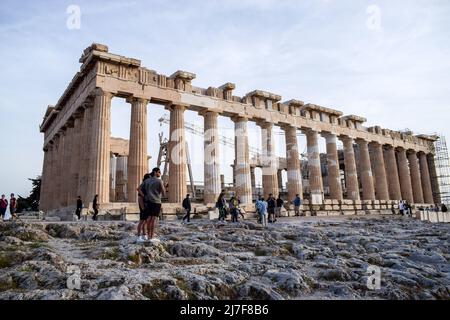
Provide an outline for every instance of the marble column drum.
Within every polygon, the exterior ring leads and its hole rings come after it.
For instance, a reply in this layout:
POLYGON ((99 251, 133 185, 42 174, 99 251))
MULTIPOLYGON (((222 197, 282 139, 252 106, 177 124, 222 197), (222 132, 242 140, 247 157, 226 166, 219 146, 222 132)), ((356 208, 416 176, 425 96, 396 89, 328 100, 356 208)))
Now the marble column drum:
MULTIPOLYGON (((179 105, 173 105, 169 107, 170 113, 170 134, 169 147, 168 149, 170 161, 169 168, 169 203, 182 203, 187 193, 187 179, 186 174, 187 164, 186 151, 185 128, 184 118, 185 106, 179 105)), ((129 189, 127 193, 131 193, 129 189)))
POLYGON ((368 142, 361 139, 356 140, 359 147, 360 160, 361 172, 361 182, 362 186, 363 200, 375 200, 375 193, 373 177, 372 169, 369 151, 368 142))
POLYGON ((148 100, 137 98, 133 98, 128 100, 132 104, 131 109, 130 138, 129 146, 128 167, 127 171, 128 173, 127 189, 129 190, 128 195, 128 202, 137 204, 138 194, 136 190, 142 182, 143 177, 148 171, 147 144, 147 110, 148 100))
POLYGON ((389 200, 388 183, 387 185, 386 171, 385 167, 384 160, 382 145, 375 142, 369 144, 371 159, 373 166, 375 178, 375 192, 377 200, 389 200))
POLYGON ((203 115, 204 119, 204 204, 214 204, 221 192, 220 173, 219 135, 218 128, 218 113, 214 112, 208 112, 203 115))
POLYGON ((297 129, 292 126, 285 126, 284 128, 286 144, 287 171, 287 181, 288 197, 291 202, 295 198, 297 194, 303 199, 303 185, 301 168, 301 164, 299 154, 297 134, 297 129))
POLYGON ((325 134, 324 136, 326 140, 327 159, 328 179, 330 194, 330 198, 336 200, 342 200, 343 198, 342 186, 341 181, 339 165, 339 160, 337 146, 337 139, 336 135, 332 134, 325 134))
POLYGON ((236 194, 240 199, 242 204, 252 204, 252 194, 250 170, 249 148, 248 139, 248 134, 247 119, 245 118, 237 117, 232 119, 235 125, 235 171, 234 169, 235 176, 236 190, 236 194))
POLYGON ((409 170, 407 157, 406 154, 406 150, 402 148, 398 148, 397 158, 399 175, 402 194, 402 200, 407 200, 410 204, 414 202, 413 192, 412 191, 411 178, 409 170))
POLYGON ((360 198, 359 187, 356 164, 355 160, 354 147, 353 148, 354 140, 349 137, 341 137, 344 145, 344 157, 346 177, 347 194, 347 198, 351 200, 359 200, 360 198))

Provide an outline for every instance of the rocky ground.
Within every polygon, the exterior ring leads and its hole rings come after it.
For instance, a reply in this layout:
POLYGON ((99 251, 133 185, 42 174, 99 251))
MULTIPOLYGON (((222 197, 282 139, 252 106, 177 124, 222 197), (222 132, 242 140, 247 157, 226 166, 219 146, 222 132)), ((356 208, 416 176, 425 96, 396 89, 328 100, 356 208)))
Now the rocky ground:
POLYGON ((136 225, 130 222, 80 223, 0 223, 0 299, 450 299, 450 224, 434 224, 398 217, 321 218, 286 219, 265 230, 251 220, 236 224, 205 221, 194 221, 185 227, 178 222, 161 222, 159 233, 163 241, 159 244, 135 244, 134 230, 136 225), (379 266, 381 270, 381 289, 372 291, 366 287, 369 265, 379 266), (81 290, 71 290, 67 288, 68 269, 72 265, 81 269, 81 290))

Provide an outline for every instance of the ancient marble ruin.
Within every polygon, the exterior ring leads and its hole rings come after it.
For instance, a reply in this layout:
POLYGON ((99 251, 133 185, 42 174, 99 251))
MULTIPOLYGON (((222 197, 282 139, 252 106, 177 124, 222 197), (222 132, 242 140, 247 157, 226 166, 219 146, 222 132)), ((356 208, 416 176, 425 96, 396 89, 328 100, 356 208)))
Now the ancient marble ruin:
POLYGON ((176 213, 188 190, 187 186, 184 114, 186 110, 193 110, 203 116, 205 134, 204 207, 212 207, 221 190, 219 147, 217 122, 219 115, 231 118, 235 125, 234 191, 248 208, 252 207, 253 197, 247 128, 249 120, 255 122, 262 128, 263 182, 264 195, 279 193, 278 163, 274 153, 273 126, 279 126, 285 132, 288 199, 293 200, 298 193, 305 198, 303 210, 317 214, 357 214, 361 211, 388 210, 402 199, 415 204, 431 204, 439 202, 434 161, 434 136, 407 134, 377 127, 364 127, 365 119, 355 115, 344 116, 340 111, 297 100, 282 102, 282 96, 256 89, 242 97, 233 96, 234 83, 227 83, 219 87, 199 88, 191 84, 197 75, 183 70, 167 76, 141 66, 141 61, 110 53, 106 45, 93 44, 84 51, 80 61, 81 67, 55 106, 49 106, 39 130, 44 134, 44 157, 41 193, 41 209, 47 212, 61 213, 65 211, 72 211, 78 194, 88 203, 98 193, 101 213, 124 210, 130 215, 138 212, 136 190, 144 174, 148 172, 147 117, 149 103, 163 105, 170 113, 170 131, 169 152, 172 156, 169 163, 168 200, 162 210, 169 215, 176 213), (110 110, 112 97, 125 98, 131 108, 130 142, 121 142, 110 137, 110 110), (304 193, 297 137, 299 130, 306 135, 308 159, 308 193, 304 193), (319 149, 319 138, 326 138, 327 179, 329 191, 325 194, 319 149), (344 146, 345 182, 341 182, 337 143, 340 139, 344 146))

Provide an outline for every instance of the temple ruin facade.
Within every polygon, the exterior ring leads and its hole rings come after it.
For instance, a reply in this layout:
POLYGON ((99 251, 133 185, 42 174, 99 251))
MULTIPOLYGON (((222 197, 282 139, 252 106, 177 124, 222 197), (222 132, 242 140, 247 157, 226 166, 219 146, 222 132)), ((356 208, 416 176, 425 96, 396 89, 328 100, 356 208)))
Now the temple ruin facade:
POLYGON ((298 194, 305 198, 304 205, 317 212, 341 212, 350 207, 354 213, 360 210, 386 210, 402 199, 415 204, 431 204, 439 202, 434 161, 434 136, 408 134, 378 127, 364 127, 366 119, 353 115, 344 115, 340 111, 297 100, 283 101, 280 95, 258 90, 252 91, 243 97, 233 96, 234 83, 227 83, 219 87, 199 88, 192 85, 195 74, 181 70, 167 76, 141 66, 141 61, 110 53, 106 45, 94 44, 85 50, 80 60, 81 67, 57 103, 47 108, 40 130, 44 135, 44 154, 40 206, 46 212, 72 211, 78 194, 87 204, 97 194, 101 212, 125 209, 128 214, 137 214, 137 188, 148 169, 147 132, 148 103, 163 105, 170 113, 169 153, 176 156, 170 158, 168 184, 168 201, 163 207, 167 214, 176 213, 188 191, 187 185, 184 116, 186 109, 198 112, 204 119, 204 145, 205 155, 203 203, 212 208, 221 190, 218 116, 229 117, 235 124, 234 192, 245 206, 252 206, 254 185, 249 154, 248 123, 252 121, 262 128, 262 153, 263 195, 278 195, 280 186, 277 159, 274 153, 273 127, 278 126, 284 131, 286 143, 286 156, 284 166, 287 170, 287 189, 289 201, 298 194), (111 117, 111 101, 113 97, 125 98, 131 107, 130 140, 123 142, 110 137, 111 117), (297 138, 299 130, 306 135, 307 147, 308 192, 304 193, 302 169, 297 138), (319 137, 326 138, 327 195, 325 193, 319 147, 319 137), (341 181, 337 143, 340 139, 343 144, 345 183, 341 181))

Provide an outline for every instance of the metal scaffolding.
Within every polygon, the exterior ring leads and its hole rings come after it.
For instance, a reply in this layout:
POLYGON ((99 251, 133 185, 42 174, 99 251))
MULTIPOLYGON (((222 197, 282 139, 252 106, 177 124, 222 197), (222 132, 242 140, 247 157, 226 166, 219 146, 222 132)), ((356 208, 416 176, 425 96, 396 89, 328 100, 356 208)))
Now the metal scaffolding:
POLYGON ((436 152, 436 156, 435 158, 437 179, 439 184, 440 196, 442 202, 448 205, 450 204, 450 158, 445 136, 439 134, 439 138, 435 144, 436 152))

